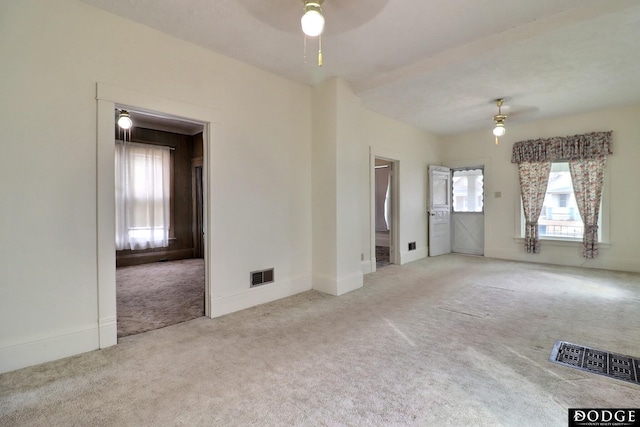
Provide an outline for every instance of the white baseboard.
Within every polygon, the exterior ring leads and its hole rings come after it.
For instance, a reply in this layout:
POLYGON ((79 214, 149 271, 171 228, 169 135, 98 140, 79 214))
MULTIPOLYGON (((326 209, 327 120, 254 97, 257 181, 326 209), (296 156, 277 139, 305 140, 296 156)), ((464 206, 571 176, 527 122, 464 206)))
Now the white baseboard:
POLYGON ((373 258, 369 260, 365 260, 361 262, 361 271, 363 275, 371 273, 373 271, 373 267, 372 267, 376 262, 375 258, 373 258))
POLYGON ((326 275, 314 274, 313 279, 313 289, 332 295, 338 296, 360 288, 363 286, 363 275, 361 271, 358 271, 350 275, 341 278, 331 277, 326 275))
POLYGON ((415 250, 409 251, 400 251, 400 265, 402 265, 414 261, 427 257, 428 251, 426 247, 422 247, 415 250))
POLYGON ((240 293, 232 295, 212 298, 211 303, 211 317, 217 317, 283 298, 313 289, 310 275, 291 280, 273 283, 253 288, 248 289, 240 293))
POLYGON ((63 358, 98 349, 99 347, 99 338, 98 327, 97 326, 57 336, 0 348, 0 373, 7 372, 38 364, 63 358))
POLYGON ((117 317, 109 317, 111 318, 100 319, 98 327, 99 329, 99 348, 106 348, 117 344, 117 317))
POLYGON ((628 258, 612 256, 604 250, 600 254, 599 258, 587 259, 581 256, 581 247, 569 248, 542 242, 543 244, 540 254, 531 254, 527 253, 520 247, 513 250, 509 250, 498 248, 486 248, 484 257, 506 260, 567 266, 622 271, 640 273, 640 266, 635 258, 628 258))

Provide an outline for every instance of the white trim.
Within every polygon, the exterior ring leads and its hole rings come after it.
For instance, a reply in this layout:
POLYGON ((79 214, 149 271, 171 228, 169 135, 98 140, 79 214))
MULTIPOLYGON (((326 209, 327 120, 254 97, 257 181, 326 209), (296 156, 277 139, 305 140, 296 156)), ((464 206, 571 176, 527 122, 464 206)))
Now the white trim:
MULTIPOLYGON (((482 223, 483 229, 482 234, 483 238, 482 247, 482 253, 473 254, 471 253, 464 253, 464 255, 468 255, 485 256, 486 246, 487 212, 491 212, 493 208, 493 198, 488 196, 494 192, 491 186, 491 163, 489 158, 484 157, 480 158, 468 159, 450 162, 446 162, 446 166, 449 167, 452 172, 456 169, 473 168, 478 168, 483 170, 483 206, 482 213, 483 219, 482 223)), ((454 215, 463 215, 467 213, 453 211, 453 194, 451 194, 451 239, 452 253, 458 253, 453 251, 454 245, 454 230, 455 224, 454 219, 454 215)))
POLYGON ((287 281, 273 283, 248 289, 240 293, 233 295, 212 298, 212 308, 211 317, 217 317, 283 298, 307 291, 312 289, 311 283, 311 275, 301 277, 287 281))
POLYGON ((375 258, 376 253, 375 206, 375 159, 378 158, 392 162, 391 195, 391 201, 392 205, 391 216, 391 239, 390 244, 393 249, 390 255, 390 262, 394 264, 401 264, 400 245, 400 231, 401 225, 400 218, 401 214, 400 193, 400 154, 370 146, 369 149, 369 186, 370 240, 370 248, 371 268, 370 272, 375 272, 377 268, 375 258))
POLYGON ((339 296, 357 289, 363 287, 363 275, 361 271, 359 271, 347 276, 340 278, 332 277, 320 274, 313 274, 313 289, 335 296, 339 296))
POLYGON ((95 350, 99 348, 98 330, 97 326, 89 326, 84 329, 77 330, 72 332, 60 334, 53 337, 40 339, 15 345, 8 346, 0 349, 0 373, 12 371, 18 369, 95 350))
MULTIPOLYGON (((544 246, 568 247, 572 247, 582 249, 582 239, 566 239, 540 238, 540 240, 544 246)), ((612 244, 608 243, 598 242, 598 249, 610 249, 612 244)), ((524 237, 513 237, 514 242, 521 244, 524 244, 524 237)))
POLYGON ((401 257, 400 265, 401 265, 421 259, 428 257, 428 247, 422 247, 420 248, 416 248, 416 250, 408 251, 404 251, 400 252, 400 259, 401 257))
POLYGON ((116 298, 115 225, 115 169, 114 165, 115 151, 114 136, 115 120, 114 113, 115 103, 98 99, 97 104, 97 145, 96 150, 97 160, 97 219, 97 248, 98 324, 99 331, 98 335, 99 347, 104 348, 117 344, 117 327, 115 333, 109 325, 116 317, 116 298))
POLYGON ((104 318, 99 320, 98 329, 99 327, 99 340, 100 348, 104 348, 112 346, 117 344, 117 317, 112 317, 110 318, 104 318))
MULTIPOLYGON (((608 166, 605 170, 600 213, 599 217, 600 221, 599 231, 599 248, 608 248, 611 243, 611 198, 611 180, 608 166)), ((516 168, 516 176, 515 183, 516 187, 515 194, 515 228, 514 239, 523 239, 524 229, 524 219, 519 180, 519 176, 516 168)), ((582 243, 582 238, 573 240, 569 239, 544 237, 539 240, 546 242, 558 242, 555 246, 574 246, 566 243, 578 242, 582 243)))
POLYGON ((210 127, 215 121, 215 111, 199 106, 139 92, 98 82, 96 86, 97 112, 97 249, 98 314, 96 338, 101 349, 117 344, 116 305, 115 262, 115 241, 114 154, 115 146, 113 142, 115 122, 114 112, 115 106, 160 114, 203 125, 203 171, 205 198, 204 209, 205 255, 205 314, 211 316, 211 297, 214 293, 210 272, 211 240, 208 235, 211 228, 209 181, 211 176, 209 154, 212 144, 210 127))
POLYGON ((365 260, 361 261, 361 271, 363 275, 368 274, 373 272, 372 269, 372 265, 375 265, 376 261, 375 257, 374 259, 365 260))

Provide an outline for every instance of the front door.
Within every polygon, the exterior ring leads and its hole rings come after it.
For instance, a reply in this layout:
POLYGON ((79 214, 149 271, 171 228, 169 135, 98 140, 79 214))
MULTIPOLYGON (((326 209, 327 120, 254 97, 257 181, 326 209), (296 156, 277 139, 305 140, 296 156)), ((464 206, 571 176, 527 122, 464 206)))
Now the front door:
POLYGON ((435 256, 445 254, 451 252, 451 201, 450 196, 451 180, 450 169, 442 166, 429 165, 429 219, 429 256, 435 256))
POLYGON ((484 176, 482 167, 452 169, 452 211, 451 215, 453 227, 452 251, 456 253, 475 255, 484 255, 484 190, 483 186, 484 176))

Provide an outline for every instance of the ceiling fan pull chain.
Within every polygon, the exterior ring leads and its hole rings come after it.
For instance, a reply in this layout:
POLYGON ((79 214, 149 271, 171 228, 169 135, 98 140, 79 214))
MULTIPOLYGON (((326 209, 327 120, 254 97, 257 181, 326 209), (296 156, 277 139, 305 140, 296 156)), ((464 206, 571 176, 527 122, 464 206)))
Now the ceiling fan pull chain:
POLYGON ((320 66, 320 68, 323 64, 322 47, 322 41, 321 36, 320 34, 318 38, 319 42, 318 59, 318 66, 320 66))
POLYGON ((303 55, 303 62, 306 66, 307 61, 306 60, 307 40, 307 36, 308 35, 304 34, 303 55))

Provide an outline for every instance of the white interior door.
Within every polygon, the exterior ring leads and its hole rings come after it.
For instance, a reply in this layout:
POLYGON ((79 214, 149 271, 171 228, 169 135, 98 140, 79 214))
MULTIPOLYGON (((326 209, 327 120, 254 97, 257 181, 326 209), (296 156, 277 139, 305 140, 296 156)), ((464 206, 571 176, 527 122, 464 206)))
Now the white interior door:
POLYGON ((429 183, 430 188, 429 197, 429 256, 435 256, 445 254, 451 252, 451 177, 449 168, 441 166, 429 165, 429 183))

